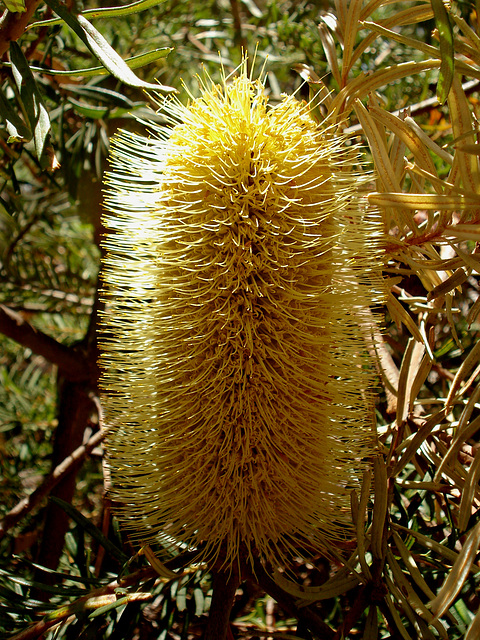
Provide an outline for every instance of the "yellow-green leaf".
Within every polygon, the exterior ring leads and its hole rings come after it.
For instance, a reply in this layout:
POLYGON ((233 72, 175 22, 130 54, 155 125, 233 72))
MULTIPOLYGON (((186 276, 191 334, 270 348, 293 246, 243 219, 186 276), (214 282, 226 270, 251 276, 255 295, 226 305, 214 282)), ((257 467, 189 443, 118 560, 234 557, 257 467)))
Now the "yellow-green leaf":
POLYGON ((440 47, 441 63, 437 87, 437 99, 442 105, 447 98, 454 76, 454 66, 455 62, 454 55, 454 47, 452 26, 446 9, 443 0, 431 0, 436 27, 438 31, 440 47))
POLYGON ((24 0, 3 0, 3 3, 9 11, 13 12, 22 13, 26 11, 25 4, 24 0))

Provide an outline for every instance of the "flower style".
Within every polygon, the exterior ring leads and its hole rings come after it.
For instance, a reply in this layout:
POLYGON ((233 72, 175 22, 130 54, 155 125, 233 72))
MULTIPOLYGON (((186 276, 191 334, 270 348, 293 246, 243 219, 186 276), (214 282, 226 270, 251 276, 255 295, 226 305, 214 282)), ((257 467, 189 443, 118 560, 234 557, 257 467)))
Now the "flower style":
POLYGON ((102 333, 103 384, 108 419, 107 452, 119 517, 135 540, 177 548, 198 548, 200 559, 229 563, 258 556, 276 564, 287 561, 292 552, 308 555, 351 537, 350 492, 357 484, 373 449, 371 395, 373 375, 366 349, 367 307, 379 299, 380 233, 375 214, 365 210, 359 191, 369 177, 355 172, 356 154, 334 126, 312 120, 309 106, 289 95, 270 108, 262 83, 249 78, 243 68, 239 76, 223 86, 203 85, 201 96, 185 107, 170 101, 171 127, 152 126, 151 138, 123 131, 113 139, 106 199, 107 206, 104 275, 106 309, 102 333))

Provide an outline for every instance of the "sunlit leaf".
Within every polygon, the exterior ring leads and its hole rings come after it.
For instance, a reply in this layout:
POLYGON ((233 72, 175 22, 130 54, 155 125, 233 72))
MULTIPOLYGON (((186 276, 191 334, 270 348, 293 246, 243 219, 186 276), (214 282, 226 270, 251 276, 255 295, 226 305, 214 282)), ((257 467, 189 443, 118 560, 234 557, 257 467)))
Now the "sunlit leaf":
MULTIPOLYGON (((96 76, 105 75, 109 72, 104 66, 92 67, 74 70, 63 70, 47 69, 31 65, 30 67, 32 71, 43 73, 54 76, 72 76, 91 77, 96 76)), ((131 57, 124 60, 130 69, 135 69, 140 68, 157 60, 166 57, 173 49, 169 47, 158 49, 142 54, 131 57)))
MULTIPOLYGON (((476 143, 476 135, 473 125, 473 120, 468 101, 461 83, 460 78, 456 75, 453 80, 448 97, 448 104, 454 137, 456 141, 457 145, 476 143)), ((458 148, 455 154, 455 159, 458 165, 464 188, 473 193, 480 193, 480 179, 479 158, 475 155, 469 154, 458 148)))
POLYGON ((47 109, 44 104, 42 96, 38 88, 28 63, 20 47, 15 41, 10 44, 10 57, 12 65, 12 71, 29 123, 30 128, 33 132, 33 136, 37 158, 40 159, 44 151, 46 140, 50 130, 50 122, 47 109))
POLYGON ((18 114, 18 110, 14 109, 9 101, 4 94, 2 89, 0 87, 0 115, 5 122, 9 137, 7 141, 8 144, 15 142, 28 142, 32 137, 32 132, 27 124, 22 120, 18 114))
POLYGON ((447 98, 454 76, 454 67, 455 61, 454 54, 453 31, 449 16, 445 7, 443 0, 431 0, 432 7, 434 12, 434 17, 439 36, 441 58, 442 59, 437 86, 437 99, 442 105, 447 98))
POLYGON ((343 80, 346 80, 346 77, 351 68, 352 60, 351 60, 355 42, 359 26, 359 18, 361 10, 363 4, 363 0, 352 0, 346 4, 348 8, 346 13, 344 29, 343 65, 343 80))
POLYGON ((476 208, 480 207, 480 197, 466 196, 453 196, 430 194, 422 194, 418 193, 414 194, 404 193, 396 192, 398 193, 373 193, 369 194, 369 199, 371 203, 378 206, 391 207, 399 206, 411 209, 430 209, 434 210, 438 209, 453 210, 453 211, 470 208, 476 208))
POLYGON ((87 46, 109 72, 115 77, 128 85, 146 89, 167 92, 172 92, 176 91, 174 88, 146 82, 137 77, 117 52, 111 46, 97 29, 81 14, 75 15, 68 11, 66 7, 56 0, 47 0, 47 3, 68 25, 87 46))
MULTIPOLYGON (((118 17, 135 14, 166 2, 168 0, 138 0, 130 4, 119 7, 107 7, 91 9, 87 9, 81 13, 82 15, 91 19, 96 18, 107 18, 118 17)), ((29 27, 30 29, 48 25, 49 26, 62 23, 62 19, 51 19, 32 23, 29 27)))
POLYGON ((25 4, 24 0, 3 0, 3 3, 9 11, 14 12, 22 13, 26 11, 25 4))

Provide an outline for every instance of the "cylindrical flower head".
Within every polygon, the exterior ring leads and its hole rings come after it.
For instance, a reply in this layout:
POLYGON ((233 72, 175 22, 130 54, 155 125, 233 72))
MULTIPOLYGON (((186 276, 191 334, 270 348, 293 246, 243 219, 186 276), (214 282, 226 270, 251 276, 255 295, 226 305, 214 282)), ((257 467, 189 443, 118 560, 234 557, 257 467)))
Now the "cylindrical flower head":
POLYGON ((170 103, 175 119, 173 128, 161 128, 149 139, 126 131, 114 137, 108 181, 104 275, 106 310, 102 333, 102 367, 108 426, 106 445, 119 518, 137 541, 181 548, 199 548, 201 559, 222 558, 225 564, 254 554, 278 564, 294 552, 313 553, 351 536, 350 492, 357 484, 373 446, 371 400, 372 372, 368 360, 365 336, 369 304, 378 299, 379 229, 374 215, 365 215, 358 192, 367 179, 352 170, 357 153, 348 150, 333 126, 320 125, 310 117, 309 106, 290 96, 270 108, 261 81, 253 81, 243 72, 228 85, 203 87, 202 95, 186 107, 170 103))

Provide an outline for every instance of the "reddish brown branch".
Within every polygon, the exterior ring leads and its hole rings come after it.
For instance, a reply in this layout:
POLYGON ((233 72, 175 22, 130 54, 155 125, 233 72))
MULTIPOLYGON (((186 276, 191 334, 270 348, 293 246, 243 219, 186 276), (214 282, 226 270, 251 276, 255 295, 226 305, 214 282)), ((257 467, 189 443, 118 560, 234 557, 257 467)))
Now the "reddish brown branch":
POLYGON ((51 620, 47 621, 41 620, 41 621, 34 623, 15 635, 11 636, 9 640, 34 640, 38 638, 44 634, 47 630, 56 625, 59 624, 59 620, 51 620))
POLYGON ((89 379, 90 374, 86 359, 72 348, 62 344, 33 326, 20 315, 0 303, 0 332, 45 358, 50 362, 58 366, 61 373, 68 380, 78 382, 89 379))
POLYGON ((11 42, 19 39, 24 33, 35 11, 40 4, 42 0, 26 0, 25 5, 25 11, 21 13, 5 10, 0 19, 0 60, 8 50, 11 42))
MULTIPOLYGON (((92 397, 85 388, 85 383, 80 383, 61 380, 59 387, 59 400, 58 425, 54 439, 52 457, 53 470, 72 454, 83 442, 84 432, 94 408, 92 397)), ((69 527, 69 515, 56 503, 50 501, 45 510, 44 532, 38 554, 37 559, 38 564, 49 569, 56 569, 64 543, 64 537, 69 527)), ((71 503, 76 489, 76 476, 80 463, 76 463, 71 469, 51 491, 50 495, 57 497, 66 502, 71 503)), ((54 583, 54 574, 37 569, 33 579, 46 585, 54 583)), ((32 597, 39 599, 46 600, 50 597, 47 591, 34 591, 32 597)))
POLYGON ((240 582, 240 578, 237 565, 234 563, 231 570, 224 571, 220 570, 216 573, 213 583, 213 593, 208 622, 204 638, 204 640, 226 640, 228 632, 230 616, 235 596, 235 592, 240 582))

